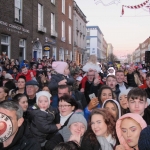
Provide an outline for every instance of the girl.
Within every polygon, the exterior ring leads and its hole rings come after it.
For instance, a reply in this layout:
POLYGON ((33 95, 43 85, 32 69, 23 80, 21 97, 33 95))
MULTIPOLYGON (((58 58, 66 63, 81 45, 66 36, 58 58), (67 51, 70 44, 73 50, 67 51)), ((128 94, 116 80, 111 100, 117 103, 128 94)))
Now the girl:
POLYGON ((102 108, 106 108, 114 117, 117 121, 121 116, 121 109, 119 104, 116 100, 110 99, 107 100, 103 103, 102 108))
POLYGON ((113 150, 113 149, 116 144, 116 134, 114 129, 115 127, 115 119, 108 110, 104 109, 98 109, 98 108, 93 110, 90 117, 89 124, 87 132, 86 132, 81 144, 81 149, 84 150, 113 150))
POLYGON ((52 67, 54 70, 53 74, 52 72, 51 81, 49 83, 49 88, 53 96, 52 99, 52 105, 53 107, 57 107, 58 105, 58 98, 57 93, 58 93, 57 89, 58 91, 58 86, 61 85, 73 85, 74 81, 74 79, 69 75, 70 73, 68 64, 66 62, 58 61, 54 61, 52 65, 52 67))
POLYGON ((120 143, 121 144, 117 146, 115 150, 139 150, 138 146, 138 142, 140 134, 143 128, 144 129, 147 125, 146 123, 140 115, 132 113, 129 113, 124 115, 119 119, 118 120, 116 124, 116 129, 117 135, 120 143))
POLYGON ((17 89, 16 94, 20 93, 23 94, 25 93, 25 86, 26 80, 25 76, 19 76, 17 83, 17 89))
POLYGON ((0 87, 0 102, 5 101, 3 100, 7 100, 7 97, 9 93, 9 89, 8 89, 5 87, 0 87))
POLYGON ((84 115, 87 120, 88 120, 90 114, 92 109, 97 108, 97 107, 100 108, 104 102, 105 100, 110 99, 114 99, 114 95, 112 89, 106 85, 102 85, 104 86, 101 86, 100 90, 98 92, 98 98, 96 97, 92 99, 91 100, 87 107, 84 109, 84 115))

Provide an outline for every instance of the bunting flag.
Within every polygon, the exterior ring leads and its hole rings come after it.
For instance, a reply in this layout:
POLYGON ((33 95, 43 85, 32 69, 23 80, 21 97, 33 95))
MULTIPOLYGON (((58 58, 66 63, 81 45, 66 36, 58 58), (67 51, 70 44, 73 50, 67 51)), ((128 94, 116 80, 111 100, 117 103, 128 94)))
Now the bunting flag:
POLYGON ((146 0, 146 1, 138 5, 132 6, 130 6, 122 5, 122 15, 124 15, 124 7, 132 9, 139 9, 145 6, 149 1, 150 0, 146 0))

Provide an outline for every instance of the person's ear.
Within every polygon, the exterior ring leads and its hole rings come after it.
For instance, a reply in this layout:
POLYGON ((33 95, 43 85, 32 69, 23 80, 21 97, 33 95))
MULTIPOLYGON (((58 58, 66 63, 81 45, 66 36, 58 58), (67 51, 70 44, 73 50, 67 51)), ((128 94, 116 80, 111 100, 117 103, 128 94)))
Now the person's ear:
POLYGON ((36 89, 36 93, 39 89, 39 88, 38 86, 36 89))
POLYGON ((148 104, 148 102, 146 100, 145 108, 147 108, 148 104))
POLYGON ((75 110, 75 106, 72 106, 72 111, 75 110))
POLYGON ((20 127, 24 121, 24 120, 23 116, 22 118, 18 119, 18 127, 20 127))

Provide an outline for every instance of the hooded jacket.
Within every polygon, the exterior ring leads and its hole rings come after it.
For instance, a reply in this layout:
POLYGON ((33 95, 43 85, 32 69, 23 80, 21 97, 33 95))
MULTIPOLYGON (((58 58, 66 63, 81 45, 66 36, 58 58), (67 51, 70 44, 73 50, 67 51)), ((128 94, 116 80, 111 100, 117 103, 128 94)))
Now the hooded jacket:
POLYGON ((126 114, 119 118, 116 123, 116 128, 117 136, 119 140, 120 144, 124 146, 125 150, 133 150, 133 148, 130 148, 126 142, 123 136, 122 137, 122 132, 120 127, 123 119, 127 118, 131 118, 137 122, 141 127, 143 129, 148 126, 147 125, 146 123, 140 115, 133 113, 129 113, 127 114, 126 114))

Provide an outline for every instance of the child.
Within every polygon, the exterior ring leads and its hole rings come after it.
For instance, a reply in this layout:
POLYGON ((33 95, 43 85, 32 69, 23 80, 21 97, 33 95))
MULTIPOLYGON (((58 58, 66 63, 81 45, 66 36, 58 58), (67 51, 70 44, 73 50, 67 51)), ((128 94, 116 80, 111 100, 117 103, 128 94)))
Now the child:
POLYGON ((69 75, 70 73, 70 71, 68 67, 69 67, 67 63, 66 62, 58 61, 54 61, 52 64, 52 69, 53 67, 54 71, 51 76, 51 80, 49 84, 49 88, 51 92, 53 97, 52 98, 52 105, 53 107, 57 107, 58 105, 58 95, 57 97, 58 90, 58 86, 61 85, 73 85, 74 81, 74 79, 69 75))
MULTIPOLYGON (((94 55, 90 55, 89 61, 83 66, 82 70, 86 73, 90 71, 94 71, 93 70, 95 71, 95 76, 96 78, 100 78, 99 74, 97 73, 100 73, 102 71, 101 68, 97 62, 97 57, 94 55)), ((79 91, 84 92, 85 86, 85 84, 87 80, 87 76, 85 75, 82 80, 81 83, 81 90, 79 91)))
POLYGON ((107 77, 108 76, 111 75, 115 75, 115 69, 113 67, 109 67, 107 71, 108 73, 107 77))
POLYGON ((127 101, 128 99, 128 106, 131 113, 135 113, 141 115, 146 122, 148 126, 149 124, 150 126, 150 104, 148 107, 147 99, 147 95, 145 91, 137 87, 132 89, 131 89, 128 94, 127 101))
POLYGON ((32 119, 31 126, 31 130, 33 134, 37 139, 41 146, 44 146, 46 142, 46 139, 50 138, 55 133, 59 130, 61 126, 59 122, 60 122, 59 117, 58 119, 59 114, 58 111, 50 106, 50 100, 51 94, 49 92, 45 91, 41 91, 36 94, 36 103, 39 109, 36 109, 31 112, 31 121, 32 119))

